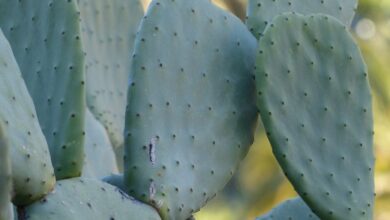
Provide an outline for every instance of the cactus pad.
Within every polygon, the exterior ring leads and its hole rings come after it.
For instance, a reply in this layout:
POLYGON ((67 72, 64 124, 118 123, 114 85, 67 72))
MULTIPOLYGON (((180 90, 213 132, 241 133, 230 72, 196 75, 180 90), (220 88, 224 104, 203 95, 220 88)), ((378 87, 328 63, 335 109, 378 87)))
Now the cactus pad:
POLYGON ((272 19, 278 15, 288 12, 294 12, 306 15, 318 13, 328 14, 337 18, 345 24, 349 26, 357 8, 357 0, 248 0, 247 19, 247 25, 251 32, 258 38, 262 34, 268 23, 271 23, 272 19))
POLYGON ((115 186, 123 191, 125 191, 127 190, 125 184, 124 186, 124 182, 123 175, 118 175, 114 174, 103 178, 102 180, 107 183, 111 185, 115 186))
POLYGON ((23 213, 23 219, 36 220, 56 220, 61 219, 84 220, 88 219, 99 220, 123 220, 127 219, 152 220, 159 220, 160 218, 156 210, 135 200, 117 188, 101 181, 81 178, 73 178, 75 179, 64 180, 57 183, 55 191, 36 203, 24 208, 23 213))
POLYGON ((82 34, 86 59, 87 105, 98 120, 103 124, 107 131, 113 146, 117 148, 123 145, 124 140, 123 136, 125 116, 125 111, 127 100, 127 89, 129 78, 129 70, 132 51, 136 32, 139 24, 144 14, 140 0, 80 0, 79 5, 81 13, 82 34))
POLYGON ((109 139, 105 129, 95 118, 93 114, 88 110, 86 110, 86 115, 85 130, 86 134, 85 143, 85 163, 83 169, 83 177, 95 178, 99 179, 114 173, 118 173, 118 169, 116 163, 116 159, 109 139))
POLYGON ((360 52, 344 25, 334 18, 323 15, 304 16, 296 14, 286 14, 278 17, 268 27, 260 41, 256 67, 256 77, 258 93, 258 107, 276 158, 296 190, 316 215, 323 219, 350 219, 356 220, 372 218, 374 191, 373 171, 374 167, 373 142, 373 124, 370 89, 368 82, 367 70, 360 52))
POLYGON ((56 176, 59 179, 77 176, 81 174, 83 162, 85 93, 84 78, 84 58, 80 39, 79 14, 75 0, 41 0, 37 1, 23 0, 16 1, 0 0, 0 25, 10 43, 29 91, 33 99, 41 127, 48 143, 56 176))
POLYGON ((155 0, 151 4, 146 16, 141 23, 140 32, 136 39, 135 48, 131 69, 134 75, 128 94, 128 107, 126 112, 125 145, 125 170, 124 181, 130 194, 157 207, 164 219, 186 219, 203 206, 221 190, 233 174, 242 158, 246 155, 248 148, 253 143, 253 135, 257 117, 253 74, 256 45, 255 39, 242 23, 237 18, 215 6, 207 0, 155 0))
POLYGON ((0 30, 0 101, 1 105, 0 114, 0 119, 10 145, 10 152, 13 175, 12 174, 15 194, 14 203, 18 205, 26 205, 43 196, 49 192, 54 186, 55 181, 53 168, 48 150, 48 146, 40 128, 33 102, 28 92, 10 46, 8 42, 0 30))
POLYGON ((301 198, 297 198, 289 200, 288 200, 282 203, 265 215, 256 219, 257 220, 320 220, 310 209, 306 204, 301 198))
MULTIPOLYGON (((13 219, 13 208, 11 202, 12 180, 11 167, 11 163, 9 151, 9 147, 8 140, 4 133, 3 124, 0 127, 0 220, 9 220, 13 219)), ((0 42, 1 45, 1 39, 0 42)))

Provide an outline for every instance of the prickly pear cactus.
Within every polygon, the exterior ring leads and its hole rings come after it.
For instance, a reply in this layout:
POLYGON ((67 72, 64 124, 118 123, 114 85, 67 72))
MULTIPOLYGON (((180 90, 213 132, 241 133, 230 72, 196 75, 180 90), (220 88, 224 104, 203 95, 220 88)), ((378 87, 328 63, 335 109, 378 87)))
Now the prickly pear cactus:
POLYGON ((13 173, 12 178, 15 192, 14 203, 20 205, 25 205, 30 203, 46 194, 54 187, 55 181, 54 173, 46 141, 40 128, 33 102, 28 92, 10 46, 7 40, 0 30, 0 101, 1 105, 0 114, 0 119, 4 124, 3 128, 7 135, 10 146, 10 153, 13 173))
POLYGON ((371 105, 371 97, 368 82, 367 70, 358 47, 344 26, 334 18, 323 15, 304 16, 296 14, 288 14, 277 17, 266 30, 260 42, 256 65, 257 67, 256 77, 258 93, 258 107, 276 158, 297 191, 313 211, 322 219, 354 219, 372 219, 374 192, 373 172, 374 166, 373 145, 373 125, 371 105))
POLYGON ((57 220, 61 219, 84 220, 88 219, 101 220, 123 220, 128 219, 159 220, 160 218, 156 210, 135 200, 117 188, 97 180, 78 178, 64 180, 57 183, 55 191, 36 203, 24 208, 22 219, 37 220, 57 220))
MULTIPOLYGON (((22 0, 16 1, 0 0, 0 26, 9 40, 27 86, 35 105, 41 127, 48 143, 57 179, 80 176, 83 163, 85 93, 84 67, 82 47, 80 38, 79 15, 75 0, 42 0, 36 1, 22 0)), ((25 170, 28 166, 22 166, 25 170)))
POLYGON ((178 1, 166 0, 155 0, 151 4, 146 16, 142 22, 140 32, 136 39, 135 48, 131 70, 135 77, 129 87, 128 106, 126 114, 125 142, 126 146, 125 157, 125 173, 124 178, 130 194, 157 207, 164 219, 186 219, 203 206, 220 191, 233 174, 241 159, 246 155, 248 148, 253 141, 253 133, 256 123, 257 113, 254 102, 255 95, 253 75, 256 41, 240 20, 215 6, 207 0, 182 0, 178 1))
POLYGON ((87 93, 87 103, 90 109, 95 116, 106 128, 112 143, 115 148, 122 147, 124 139, 123 135, 127 97, 127 91, 130 71, 129 70, 132 51, 136 32, 139 24, 143 16, 143 11, 140 0, 79 0, 81 15, 82 34, 86 59, 87 93))
POLYGON ((11 164, 9 150, 9 146, 8 141, 4 133, 4 126, 5 125, 1 124, 0 129, 0 220, 9 220, 13 219, 13 210, 11 202, 12 179, 11 168, 11 164))
POLYGON ((282 203, 265 215, 256 219, 257 220, 320 220, 310 209, 302 199, 298 197, 294 199, 288 200, 282 203))
POLYGON ((87 108, 86 112, 85 133, 86 131, 85 146, 85 163, 83 167, 83 177, 95 178, 99 179, 114 173, 118 173, 115 156, 108 136, 103 126, 95 118, 91 112, 87 108))
POLYGON ((271 23, 272 19, 278 15, 288 12, 294 12, 306 15, 317 13, 324 13, 336 17, 346 25, 350 25, 356 9, 357 7, 357 0, 248 0, 247 19, 247 25, 251 32, 258 38, 261 36, 268 23, 271 23))

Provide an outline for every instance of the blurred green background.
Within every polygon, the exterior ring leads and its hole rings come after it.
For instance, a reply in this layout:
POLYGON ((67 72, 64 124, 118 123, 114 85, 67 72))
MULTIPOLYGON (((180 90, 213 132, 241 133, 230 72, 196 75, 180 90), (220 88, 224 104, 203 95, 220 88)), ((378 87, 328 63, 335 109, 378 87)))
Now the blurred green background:
MULTIPOLYGON (((390 220, 390 0, 360 0, 357 13, 351 28, 352 32, 362 51, 369 69, 371 87, 374 100, 375 135, 374 140, 375 151, 377 159, 375 176, 376 188, 375 220, 390 220)), ((255 142, 235 176, 220 194, 199 212, 195 216, 197 220, 238 220, 253 219, 257 216, 265 213, 280 202, 296 195, 292 187, 283 174, 272 154, 270 145, 264 133, 261 125, 259 125, 255 142)), ((247 4, 247 0, 211 0, 217 5, 235 14, 244 21, 247 4)), ((143 0, 145 9, 151 0, 143 0)))

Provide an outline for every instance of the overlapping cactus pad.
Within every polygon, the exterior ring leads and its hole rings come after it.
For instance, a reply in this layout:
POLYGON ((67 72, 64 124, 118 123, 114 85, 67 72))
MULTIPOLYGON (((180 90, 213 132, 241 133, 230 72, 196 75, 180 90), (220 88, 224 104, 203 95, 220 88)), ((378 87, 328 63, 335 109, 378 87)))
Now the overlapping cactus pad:
POLYGON ((278 206, 265 215, 256 219, 257 220, 320 220, 310 209, 306 204, 301 198, 296 198, 294 199, 288 200, 282 203, 278 206))
POLYGON ((126 147, 125 162, 125 183, 130 194, 134 194, 138 199, 152 204, 159 209, 164 219, 185 219, 189 217, 222 189, 230 178, 253 141, 253 131, 256 124, 257 113, 254 102, 255 94, 253 75, 256 40, 237 18, 213 5, 207 0, 154 0, 141 24, 140 32, 136 39, 132 70, 134 77, 129 89, 128 107, 126 114, 125 143, 126 147))
POLYGON ((13 219, 13 210, 10 200, 11 202, 12 181, 10 153, 9 152, 9 145, 8 140, 4 131, 2 123, 0 126, 0 220, 9 220, 13 219))
POLYGON ((351 22, 356 10, 357 6, 357 0, 248 0, 247 21, 247 25, 251 32, 258 38, 263 32, 267 25, 271 22, 273 18, 281 14, 288 12, 295 12, 306 15, 317 13, 322 13, 327 14, 333 16, 337 18, 345 24, 349 26, 351 22))
POLYGON ((113 149, 106 131, 99 121, 97 121, 92 113, 87 109, 86 114, 85 130, 86 134, 85 143, 85 163, 83 167, 83 171, 82 176, 92 178, 102 178, 109 175, 114 173, 118 173, 117 165, 113 149))
POLYGON ((124 140, 123 136, 125 116, 125 111, 127 100, 127 91, 130 72, 129 70, 132 51, 136 32, 140 21, 143 16, 143 11, 140 0, 79 0, 81 15, 82 34, 86 59, 87 93, 87 103, 92 112, 95 116, 104 126, 107 130, 112 143, 115 148, 122 146, 124 140))
POLYGON ((124 220, 128 219, 151 220, 159 220, 160 218, 156 210, 133 199, 117 188, 97 180, 78 178, 59 181, 55 190, 45 198, 23 209, 23 214, 22 219, 37 220, 57 220, 61 219, 66 220, 124 220))
POLYGON ((123 175, 112 174, 114 175, 110 175, 103 178, 102 181, 103 181, 111 185, 115 186, 120 189, 124 191, 126 191, 126 186, 124 184, 124 180, 123 175))
POLYGON ((25 205, 43 196, 51 190, 54 186, 55 180, 54 173, 47 144, 40 128, 33 102, 28 92, 10 46, 7 40, 0 30, 0 101, 1 105, 0 112, 0 117, 1 123, 4 123, 3 129, 6 134, 10 147, 10 153, 13 173, 12 177, 15 191, 14 203, 20 205, 25 205))
POLYGON ((345 26, 333 18, 323 15, 304 16, 296 14, 288 14, 277 17, 266 30, 260 41, 256 65, 257 69, 256 75, 258 98, 258 107, 276 158, 296 190, 318 216, 323 219, 348 219, 355 220, 372 218, 374 191, 373 177, 374 161, 372 144, 373 138, 373 123, 371 105, 371 98, 368 82, 367 70, 358 48, 347 31, 345 26))
MULTIPOLYGON (((80 35, 79 14, 75 0, 41 0, 37 1, 23 0, 14 1, 0 0, 0 26, 10 43, 29 91, 34 101, 41 127, 48 143, 56 175, 59 179, 77 176, 81 174, 83 162, 84 124, 85 94, 84 69, 84 57, 82 49, 80 35)), ((20 166, 25 169, 30 166, 20 166)))

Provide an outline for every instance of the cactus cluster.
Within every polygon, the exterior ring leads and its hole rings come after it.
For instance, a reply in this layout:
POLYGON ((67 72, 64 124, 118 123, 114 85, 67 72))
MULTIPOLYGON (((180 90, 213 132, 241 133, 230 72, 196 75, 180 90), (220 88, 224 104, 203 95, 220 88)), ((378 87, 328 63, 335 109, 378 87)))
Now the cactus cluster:
POLYGON ((364 60, 348 29, 357 5, 356 0, 249 0, 246 25, 233 15, 214 5, 208 0, 153 0, 144 16, 140 0, 60 0, 20 1, 0 0, 0 102, 2 106, 0 113, 0 220, 20 219, 53 219, 60 220, 105 219, 188 220, 221 190, 231 178, 253 142, 255 130, 260 116, 277 160, 299 196, 282 204, 258 219, 286 219, 372 220, 374 203, 373 180, 374 158, 372 146, 373 132, 371 97, 364 60))

